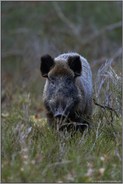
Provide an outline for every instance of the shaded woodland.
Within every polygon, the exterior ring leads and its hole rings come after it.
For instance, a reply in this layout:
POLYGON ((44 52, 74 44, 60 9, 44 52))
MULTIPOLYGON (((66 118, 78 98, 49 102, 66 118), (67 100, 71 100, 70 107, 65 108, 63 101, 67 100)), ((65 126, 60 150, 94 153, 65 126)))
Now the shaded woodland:
POLYGON ((2 89, 1 93, 2 113, 2 121, 1 125, 2 139, 2 149, 1 153, 2 157, 2 182, 97 182, 101 181, 106 182, 114 181, 121 182, 122 178, 121 169, 122 128, 121 115, 121 111, 122 105, 121 101, 122 93, 121 89, 122 61, 122 1, 100 1, 54 2, 32 1, 28 2, 20 1, 16 2, 12 1, 3 1, 1 4, 1 42, 2 46, 1 55, 1 75, 2 89), (41 77, 40 70, 40 57, 44 54, 49 54, 55 57, 62 53, 69 52, 69 51, 76 52, 85 57, 89 62, 91 66, 93 75, 93 85, 94 89, 93 96, 94 100, 93 109, 93 127, 90 134, 78 134, 71 140, 70 135, 65 135, 59 138, 57 134, 53 132, 48 128, 45 117, 42 101, 42 93, 45 80, 41 77))

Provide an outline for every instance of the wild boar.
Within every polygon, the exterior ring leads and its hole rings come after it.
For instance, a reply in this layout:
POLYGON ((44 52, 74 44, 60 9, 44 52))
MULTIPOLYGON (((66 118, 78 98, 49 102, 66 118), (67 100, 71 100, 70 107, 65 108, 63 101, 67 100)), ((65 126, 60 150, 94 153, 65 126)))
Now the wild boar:
POLYGON ((45 55, 41 57, 41 62, 40 69, 42 76, 46 78, 46 82, 44 88, 43 94, 43 98, 44 106, 46 110, 46 114, 48 122, 48 124, 56 129, 61 130, 63 130, 66 126, 69 130, 70 129, 74 127, 74 130, 82 130, 82 131, 90 124, 92 113, 92 91, 93 93, 92 84, 92 74, 90 66, 86 59, 77 53, 64 53, 55 58, 53 58, 49 55, 45 55))

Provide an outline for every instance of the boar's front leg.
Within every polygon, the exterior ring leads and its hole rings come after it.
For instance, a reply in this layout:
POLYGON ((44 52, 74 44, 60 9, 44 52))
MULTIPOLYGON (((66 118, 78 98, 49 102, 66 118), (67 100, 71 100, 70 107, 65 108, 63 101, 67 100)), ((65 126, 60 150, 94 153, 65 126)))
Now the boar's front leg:
POLYGON ((89 115, 87 118, 87 115, 82 115, 79 113, 80 114, 76 113, 72 115, 71 118, 72 123, 73 121, 74 129, 77 131, 83 132, 84 130, 89 128, 90 126, 90 120, 89 115))
POLYGON ((55 123, 54 118, 52 114, 47 112, 46 114, 47 118, 47 122, 49 126, 50 127, 54 129, 56 128, 55 125, 55 123))

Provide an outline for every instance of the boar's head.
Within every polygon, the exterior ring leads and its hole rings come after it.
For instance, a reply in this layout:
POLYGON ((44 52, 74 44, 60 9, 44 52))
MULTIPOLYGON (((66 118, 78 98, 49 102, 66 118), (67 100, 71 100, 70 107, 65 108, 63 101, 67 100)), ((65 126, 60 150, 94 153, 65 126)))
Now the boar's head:
POLYGON ((77 54, 77 56, 71 56, 69 57, 65 60, 60 60, 54 59, 49 55, 45 55, 41 57, 41 62, 40 69, 42 76, 46 78, 46 82, 44 90, 44 104, 47 111, 51 114, 53 118, 58 119, 64 118, 68 119, 72 119, 73 116, 75 112, 75 110, 80 100, 79 91, 79 90, 76 84, 76 78, 80 76, 81 74, 82 68, 80 58, 77 54))

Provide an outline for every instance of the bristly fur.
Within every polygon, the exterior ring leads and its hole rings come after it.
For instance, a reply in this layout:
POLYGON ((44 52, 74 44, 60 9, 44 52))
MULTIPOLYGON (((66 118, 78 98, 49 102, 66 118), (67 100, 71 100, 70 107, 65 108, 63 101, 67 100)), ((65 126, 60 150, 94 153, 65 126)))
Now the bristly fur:
POLYGON ((42 59, 41 62, 41 73, 43 74, 45 70, 45 72, 46 81, 44 89, 43 98, 45 108, 47 112, 47 115, 48 123, 55 128, 58 121, 59 116, 60 117, 59 124, 67 123, 72 122, 77 125, 78 124, 88 124, 91 118, 92 112, 92 74, 90 66, 86 59, 77 53, 65 53, 67 54, 62 54, 57 57, 53 59, 52 57, 47 57, 49 58, 43 57, 43 66, 42 63, 42 59), (48 69, 45 66, 43 71, 43 67, 45 63, 45 62, 46 62, 48 69))

